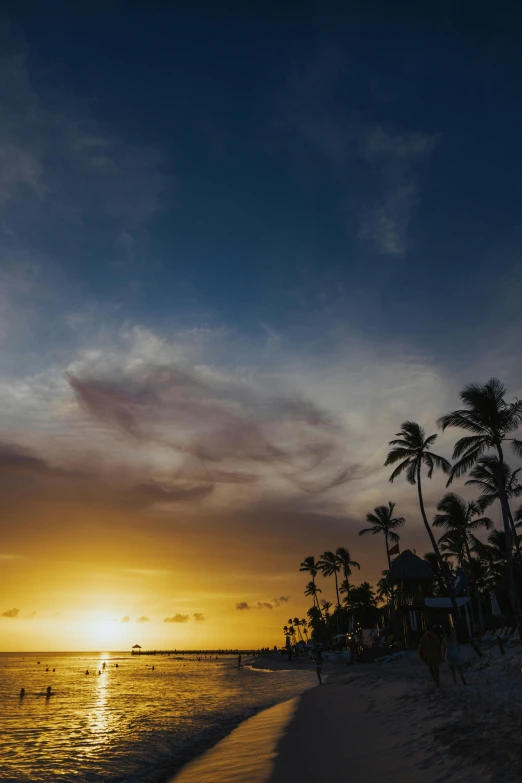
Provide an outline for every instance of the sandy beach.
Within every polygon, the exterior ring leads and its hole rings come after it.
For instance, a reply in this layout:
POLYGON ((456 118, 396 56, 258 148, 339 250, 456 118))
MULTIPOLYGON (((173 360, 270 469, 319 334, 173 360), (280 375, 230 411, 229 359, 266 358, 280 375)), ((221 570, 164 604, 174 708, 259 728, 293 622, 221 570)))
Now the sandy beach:
MULTIPOLYGON (((354 781, 421 781, 425 783, 489 783, 519 780, 522 767, 522 750, 519 739, 522 728, 522 684, 519 679, 522 662, 522 650, 515 648, 502 657, 496 648, 485 652, 481 660, 470 650, 465 650, 467 686, 453 685, 447 665, 442 665, 440 690, 436 690, 425 667, 412 651, 401 660, 387 665, 370 664, 346 667, 324 667, 328 677, 324 686, 311 689, 292 701, 266 711, 239 726, 240 738, 232 734, 195 762, 175 779, 176 783, 215 783, 225 780, 265 783, 284 783, 295 778, 304 783, 347 776, 354 781), (238 741, 243 751, 238 757, 238 741)), ((282 668, 295 665, 283 661, 260 658, 254 663, 257 668, 282 668)))

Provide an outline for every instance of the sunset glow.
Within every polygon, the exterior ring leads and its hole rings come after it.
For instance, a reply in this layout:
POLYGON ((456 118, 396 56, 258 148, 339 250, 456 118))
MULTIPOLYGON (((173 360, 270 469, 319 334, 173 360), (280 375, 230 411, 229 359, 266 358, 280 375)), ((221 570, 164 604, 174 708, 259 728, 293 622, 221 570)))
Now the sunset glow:
MULTIPOLYGON (((438 434, 437 451, 449 460, 458 432, 438 430, 437 417, 456 407, 463 384, 497 375, 507 384, 509 400, 522 396, 519 228, 519 113, 492 54, 494 76, 477 76, 478 84, 497 84, 493 109, 479 89, 469 92, 468 62, 475 62, 474 36, 432 50, 432 28, 406 38, 407 67, 393 46, 389 64, 379 53, 391 43, 387 18, 374 42, 380 57, 370 58, 367 37, 350 32, 347 41, 282 13, 276 41, 272 22, 204 21, 188 13, 176 24, 159 3, 149 13, 121 15, 108 8, 100 15, 34 13, 3 30, 2 122, 0 128, 0 638, 3 651, 158 649, 283 646, 288 617, 304 618, 311 605, 299 565, 304 557, 345 546, 362 566, 353 579, 375 585, 388 565, 383 544, 358 535, 369 510, 392 501, 406 522, 400 543, 422 555, 430 549, 414 489, 403 480, 389 483, 388 443, 406 419, 438 434), (123 41, 138 41, 136 52, 121 48, 123 41), (503 116, 502 135, 489 118, 503 116), (446 57, 456 60, 449 79, 446 57)), ((445 490, 446 476, 437 471, 422 489, 429 519, 445 490)), ((322 599, 336 601, 333 580, 318 575, 322 599)), ((474 496, 462 476, 453 487, 465 497, 474 496)))

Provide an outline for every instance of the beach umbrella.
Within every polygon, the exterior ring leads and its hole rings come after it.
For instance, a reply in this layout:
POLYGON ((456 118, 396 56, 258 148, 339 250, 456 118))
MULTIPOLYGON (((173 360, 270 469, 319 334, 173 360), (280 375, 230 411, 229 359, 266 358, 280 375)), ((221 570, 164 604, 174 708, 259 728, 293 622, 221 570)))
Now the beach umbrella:
POLYGON ((494 592, 491 592, 490 595, 491 604, 492 612, 493 615, 502 617, 503 616, 499 606, 498 601, 494 592))

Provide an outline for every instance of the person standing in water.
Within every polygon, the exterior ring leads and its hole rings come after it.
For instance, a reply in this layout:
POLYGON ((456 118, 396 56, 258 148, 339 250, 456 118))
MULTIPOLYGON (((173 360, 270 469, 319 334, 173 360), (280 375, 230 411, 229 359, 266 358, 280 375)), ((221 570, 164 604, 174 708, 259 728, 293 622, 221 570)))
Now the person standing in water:
POLYGON ((446 654, 446 660, 450 668, 450 672, 455 685, 457 684, 456 673, 455 669, 458 671, 463 685, 466 685, 466 681, 463 675, 462 664, 462 658, 461 658, 459 645, 456 638, 451 633, 447 633, 444 638, 444 647, 446 654))
POLYGON ((242 668, 242 656, 240 652, 238 655, 238 669, 242 668))
POLYGON ((316 672, 320 685, 322 685, 322 670, 323 662, 321 650, 318 648, 314 655, 316 667, 316 672))
POLYGON ((428 626, 427 630, 421 638, 419 646, 419 656, 428 667, 431 675, 437 688, 439 687, 440 665, 442 657, 442 650, 440 640, 432 626, 428 626))

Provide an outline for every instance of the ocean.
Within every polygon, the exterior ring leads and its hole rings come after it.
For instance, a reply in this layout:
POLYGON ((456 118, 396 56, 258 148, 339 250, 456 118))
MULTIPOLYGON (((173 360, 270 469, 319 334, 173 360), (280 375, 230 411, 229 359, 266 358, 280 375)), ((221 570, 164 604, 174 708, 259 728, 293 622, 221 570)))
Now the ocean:
POLYGON ((308 671, 269 671, 244 667, 239 671, 235 657, 225 656, 195 660, 194 656, 134 656, 124 653, 23 653, 0 655, 0 780, 4 783, 70 783, 164 783, 187 761, 214 744, 247 718, 261 710, 294 697, 316 684, 315 673, 308 671), (20 688, 25 688, 25 698, 19 698, 20 688), (45 697, 49 685, 54 695, 45 697))

